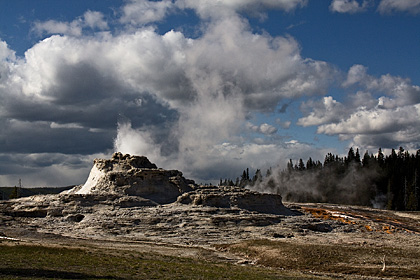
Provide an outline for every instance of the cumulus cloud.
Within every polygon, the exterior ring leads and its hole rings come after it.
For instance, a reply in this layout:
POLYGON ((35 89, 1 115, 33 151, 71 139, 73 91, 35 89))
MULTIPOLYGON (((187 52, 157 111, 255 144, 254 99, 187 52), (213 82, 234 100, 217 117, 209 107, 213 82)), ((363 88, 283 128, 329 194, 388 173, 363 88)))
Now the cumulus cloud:
POLYGON ((219 18, 229 16, 238 12, 247 12, 253 14, 260 13, 268 9, 276 9, 283 10, 287 12, 293 11, 297 8, 306 6, 308 1, 306 0, 231 0, 219 1, 205 0, 179 0, 175 2, 179 8, 183 9, 187 8, 194 9, 201 18, 219 18))
POLYGON ((16 59, 15 54, 15 52, 9 48, 6 42, 0 40, 0 61, 4 62, 2 61, 12 60, 12 61, 16 59))
POLYGON ((15 52, 9 49, 9 48, 6 42, 0 40, 0 89, 5 88, 7 83, 8 83, 10 73, 11 73, 13 66, 13 64, 16 60, 15 52))
POLYGON ((318 133, 335 134, 368 134, 387 133, 399 131, 403 128, 415 126, 418 127, 420 124, 420 104, 406 107, 401 107, 391 110, 381 109, 363 110, 361 109, 353 113, 347 118, 337 123, 321 125, 318 129, 318 133))
POLYGON ((378 147, 390 147, 403 146, 409 149, 418 149, 417 143, 420 141, 420 104, 416 104, 418 105, 402 107, 390 110, 383 109, 361 110, 354 112, 346 119, 334 124, 327 124, 323 125, 318 128, 318 133, 324 133, 330 135, 338 135, 344 140, 350 139, 355 146, 375 149, 378 147))
MULTIPOLYGON (((10 72, 6 82, 7 87, 0 91, 2 97, 1 116, 9 121, 2 122, 2 127, 12 134, 3 136, 3 140, 9 143, 2 148, 18 152, 86 154, 115 149, 128 153, 147 155, 160 166, 178 168, 198 176, 197 170, 213 170, 241 149, 251 157, 251 149, 260 151, 256 146, 265 144, 249 144, 247 139, 240 137, 248 115, 258 112, 272 112, 283 99, 318 94, 326 91, 336 70, 325 62, 301 58, 299 44, 291 37, 273 37, 267 34, 254 34, 245 19, 236 14, 230 17, 208 22, 201 37, 192 39, 177 31, 170 31, 162 35, 147 26, 117 34, 105 33, 89 36, 64 30, 39 42, 26 52, 24 58, 14 61, 4 60, 10 72), (19 139, 24 139, 23 135, 32 135, 31 145, 23 145, 19 139), (221 148, 223 143, 230 143, 228 147, 233 147, 228 154, 221 148), (42 135, 50 135, 51 141, 42 141, 42 135)), ((89 11, 76 21, 80 31, 86 26, 100 28, 102 15, 89 11)), ((258 132, 264 135, 274 135, 278 129, 272 125, 265 123, 258 126, 258 132)), ((203 178, 210 179, 210 172, 204 172, 203 178)), ((246 163, 250 158, 246 157, 237 165, 246 163)), ((11 54, 3 45, 2 53, 11 54)), ((291 123, 283 123, 282 127, 288 127, 291 123)), ((48 29, 52 34, 58 30, 48 29)), ((40 30, 47 30, 45 24, 40 30)), ((141 2, 128 2, 133 5, 141 2)))
POLYGON ((420 87, 416 85, 412 85, 409 79, 394 76, 387 74, 383 75, 379 78, 376 78, 367 74, 367 68, 361 65, 354 65, 348 70, 347 78, 342 84, 345 88, 354 86, 358 86, 370 91, 378 92, 384 94, 384 95, 379 98, 378 103, 379 106, 387 108, 395 108, 399 106, 411 105, 420 103, 420 87))
POLYGON ((82 28, 80 20, 76 20, 71 22, 63 22, 52 20, 47 20, 49 21, 41 22, 35 22, 33 28, 34 32, 35 32, 40 36, 45 33, 48 34, 60 34, 76 36, 80 36, 82 33, 82 28))
POLYGON ((298 120, 298 124, 303 126, 314 125, 318 126, 317 134, 337 135, 343 140, 350 140, 354 146, 370 148, 404 146, 416 149, 416 144, 420 139, 420 110, 420 86, 411 84, 411 80, 386 74, 377 78, 368 74, 368 69, 361 65, 354 65, 349 70, 346 78, 342 84, 344 88, 357 91, 348 95, 347 99, 342 102, 338 102, 331 97, 326 97, 318 101, 309 101, 302 104, 302 111, 306 115, 298 120))
POLYGON ((96 28, 100 30, 105 30, 109 28, 108 25, 107 21, 104 19, 104 15, 100 12, 94 11, 90 11, 90 10, 86 12, 85 13, 83 17, 84 17, 84 24, 92 29, 96 29, 96 28))
POLYGON ((345 107, 341 103, 334 100, 332 96, 328 96, 319 101, 315 101, 311 100, 307 102, 302 103, 301 108, 302 112, 310 112, 307 116, 303 117, 298 120, 297 124, 305 127, 309 126, 318 125, 326 123, 338 121, 345 112, 345 107))
POLYGON ((372 1, 370 0, 363 0, 363 2, 359 2, 358 0, 333 0, 330 6, 330 10, 333 12, 344 13, 350 13, 350 14, 362 12, 366 11, 367 9, 370 5, 372 1))
MULTIPOLYGON (((160 167, 181 169, 188 176, 198 180, 219 180, 213 176, 236 177, 245 167, 265 168, 277 161, 285 161, 289 158, 306 158, 305 153, 315 152, 312 146, 294 141, 274 141, 279 127, 290 128, 291 121, 277 120, 274 125, 263 121, 256 125, 249 123, 256 114, 275 112, 281 104, 283 113, 291 100, 309 96, 301 106, 304 116, 297 121, 302 126, 317 125, 320 133, 345 137, 361 142, 376 125, 378 133, 391 134, 388 123, 357 126, 352 131, 341 128, 370 117, 376 112, 388 119, 393 112, 401 119, 400 126, 417 126, 416 121, 403 123, 402 106, 418 116, 419 88, 406 79, 385 75, 379 78, 371 77, 364 66, 356 65, 351 68, 342 84, 345 90, 357 90, 347 101, 339 101, 329 96, 316 100, 316 96, 325 95, 342 74, 335 67, 325 62, 302 57, 299 43, 292 37, 255 33, 241 13, 275 8, 288 12, 306 5, 307 1, 300 0, 288 1, 205 1, 147 1, 127 1, 117 21, 122 25, 118 32, 100 32, 110 27, 102 13, 90 11, 70 22, 47 21, 34 23, 34 30, 40 34, 62 34, 47 37, 26 51, 24 57, 17 58, 4 42, 0 41, 0 132, 0 156, 14 152, 21 162, 29 155, 63 155, 66 173, 76 175, 76 166, 90 166, 73 164, 70 159, 95 155, 109 155, 115 150, 127 153, 146 155, 160 167), (160 34, 150 24, 162 20, 175 9, 193 9, 202 19, 200 36, 193 39, 178 31, 160 34), (260 134, 262 141, 247 138, 251 131, 260 134)), ((45 165, 51 174, 60 164, 59 158, 45 165)), ((409 139, 417 139, 414 131, 400 129, 394 135, 411 133, 409 139)), ((11 177, 1 177, 9 182, 11 177)), ((35 167, 29 174, 36 174, 35 167)))
POLYGON ((381 1, 378 7, 378 11, 382 14, 388 14, 398 12, 405 12, 410 13, 415 15, 420 14, 420 0, 381 0, 381 1))
POLYGON ((248 122, 246 126, 252 131, 254 132, 261 133, 267 135, 271 135, 277 133, 278 129, 270 124, 264 123, 258 126, 251 124, 253 123, 248 122))
POLYGON ((174 3, 170 0, 157 1, 139 0, 130 0, 122 9, 122 15, 120 19, 121 23, 128 23, 134 25, 144 25, 146 24, 160 21, 165 18, 170 11, 175 8, 174 3))
POLYGON ((32 31, 41 36, 45 34, 58 34, 74 36, 81 36, 83 33, 83 29, 88 27, 93 30, 105 30, 109 28, 104 16, 101 12, 94 11, 90 11, 85 12, 84 15, 70 22, 62 21, 51 20, 45 21, 37 21, 33 24, 32 31))

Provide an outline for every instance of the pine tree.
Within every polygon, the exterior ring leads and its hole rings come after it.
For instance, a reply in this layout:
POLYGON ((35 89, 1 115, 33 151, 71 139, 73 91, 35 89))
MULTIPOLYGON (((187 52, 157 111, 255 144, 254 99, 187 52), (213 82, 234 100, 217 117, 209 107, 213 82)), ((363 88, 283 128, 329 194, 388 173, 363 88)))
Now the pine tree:
POLYGON ((350 147, 347 158, 345 161, 345 163, 350 163, 354 161, 356 157, 354 152, 353 147, 350 147))
POLYGON ((287 165, 287 170, 289 173, 293 171, 294 170, 293 163, 292 159, 290 159, 287 165))
POLYGON ((19 192, 17 187, 15 185, 9 197, 9 199, 12 199, 19 198, 19 192))
POLYGON ((304 164, 302 159, 299 159, 299 163, 297 169, 300 171, 304 171, 305 169, 305 164, 304 164))
POLYGON ((360 156, 359 150, 357 147, 355 157, 355 162, 359 164, 360 164, 361 161, 360 156))
POLYGON ((259 169, 257 169, 255 174, 253 178, 252 179, 252 185, 258 184, 262 181, 263 177, 262 178, 261 170, 259 169))
POLYGON ((380 167, 383 167, 384 163, 384 153, 383 155, 382 150, 380 147, 378 151, 378 156, 377 160, 380 167))
POLYGON ((363 157, 362 162, 362 166, 367 168, 368 166, 369 168, 369 165, 371 158, 369 155, 368 151, 366 149, 366 151, 363 157))
POLYGON ((307 171, 308 170, 310 170, 314 168, 315 166, 315 165, 311 157, 310 156, 306 164, 307 171))

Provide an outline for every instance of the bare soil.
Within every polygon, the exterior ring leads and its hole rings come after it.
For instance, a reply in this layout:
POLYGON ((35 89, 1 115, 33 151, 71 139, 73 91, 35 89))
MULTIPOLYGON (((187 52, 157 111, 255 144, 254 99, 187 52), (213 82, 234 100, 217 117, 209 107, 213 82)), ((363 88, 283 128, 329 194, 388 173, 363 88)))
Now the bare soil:
POLYGON ((68 216, 76 214, 56 217, 47 215, 31 217, 11 215, 10 206, 4 204, 0 216, 0 244, 10 246, 35 245, 56 248, 70 248, 104 252, 118 256, 134 253, 157 254, 164 256, 188 258, 211 263, 228 263, 240 267, 258 267, 283 275, 291 275, 299 279, 420 279, 420 212, 399 212, 374 209, 363 207, 323 204, 308 204, 284 203, 292 211, 294 215, 273 215, 229 209, 219 209, 212 207, 196 207, 174 204, 157 207, 117 209, 113 206, 103 206, 93 205, 95 211, 85 211, 80 221, 75 216, 73 220, 68 216), (105 219, 105 215, 113 214, 115 219, 105 219))

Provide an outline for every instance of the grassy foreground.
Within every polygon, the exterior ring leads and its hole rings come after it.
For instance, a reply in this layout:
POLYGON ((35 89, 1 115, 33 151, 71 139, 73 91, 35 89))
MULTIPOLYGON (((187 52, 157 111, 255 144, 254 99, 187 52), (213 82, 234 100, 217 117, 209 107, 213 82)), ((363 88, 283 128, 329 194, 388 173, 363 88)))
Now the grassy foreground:
POLYGON ((193 259, 164 256, 156 254, 100 249, 91 250, 87 249, 61 248, 27 245, 0 245, 0 279, 321 279, 303 275, 295 275, 267 269, 223 263, 211 263, 193 259))

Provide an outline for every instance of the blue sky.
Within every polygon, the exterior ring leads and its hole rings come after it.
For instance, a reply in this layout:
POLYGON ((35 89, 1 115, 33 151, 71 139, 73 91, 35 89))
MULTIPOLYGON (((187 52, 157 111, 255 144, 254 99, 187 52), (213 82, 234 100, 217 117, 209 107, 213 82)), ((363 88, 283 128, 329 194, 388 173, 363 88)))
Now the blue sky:
POLYGON ((115 151, 145 155, 160 167, 178 169, 199 182, 216 182, 221 178, 236 178, 246 167, 265 169, 271 166, 284 167, 290 157, 294 160, 311 158, 323 161, 325 153, 346 154, 350 146, 375 153, 380 146, 384 151, 401 146, 414 153, 420 146, 420 0, 273 0, 255 1, 178 0, 168 1, 64 0, 12 1, 0 0, 0 181, 0 185, 15 185, 20 178, 27 186, 60 186, 84 183, 95 157, 108 157, 115 151))

